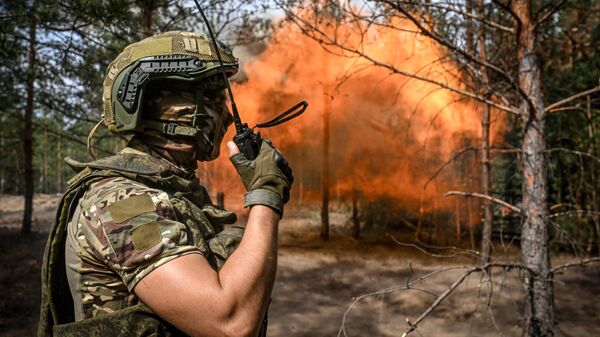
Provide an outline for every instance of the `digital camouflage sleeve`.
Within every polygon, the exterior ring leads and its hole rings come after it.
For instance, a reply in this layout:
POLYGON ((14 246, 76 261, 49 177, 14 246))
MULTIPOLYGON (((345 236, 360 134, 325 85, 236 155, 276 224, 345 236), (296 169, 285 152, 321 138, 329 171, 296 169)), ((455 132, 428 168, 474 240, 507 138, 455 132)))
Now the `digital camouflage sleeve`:
POLYGON ((68 235, 65 251, 67 263, 67 275, 74 302, 76 320, 95 317, 137 304, 139 301, 133 292, 134 287, 141 279, 153 270, 177 257, 188 254, 203 254, 191 240, 183 223, 177 221, 169 196, 166 192, 150 188, 140 183, 120 177, 105 179, 93 184, 80 200, 75 212, 68 226, 68 235))

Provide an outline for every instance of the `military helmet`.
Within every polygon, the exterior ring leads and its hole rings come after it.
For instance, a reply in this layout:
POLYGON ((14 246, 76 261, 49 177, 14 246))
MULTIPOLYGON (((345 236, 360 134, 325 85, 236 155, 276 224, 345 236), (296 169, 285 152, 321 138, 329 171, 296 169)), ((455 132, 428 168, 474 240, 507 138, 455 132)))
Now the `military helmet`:
POLYGON ((228 76, 234 75, 239 70, 239 64, 232 52, 227 46, 219 42, 217 47, 203 35, 198 33, 173 31, 160 33, 128 46, 109 64, 103 87, 103 103, 104 107, 103 122, 112 133, 131 133, 143 131, 146 127, 171 135, 182 136, 195 136, 197 131, 193 124, 191 128, 174 123, 166 123, 146 122, 141 119, 144 94, 149 82, 156 83, 161 80, 166 82, 179 81, 189 82, 209 90, 224 89, 225 85, 216 53, 218 48, 223 61, 223 68, 228 76))

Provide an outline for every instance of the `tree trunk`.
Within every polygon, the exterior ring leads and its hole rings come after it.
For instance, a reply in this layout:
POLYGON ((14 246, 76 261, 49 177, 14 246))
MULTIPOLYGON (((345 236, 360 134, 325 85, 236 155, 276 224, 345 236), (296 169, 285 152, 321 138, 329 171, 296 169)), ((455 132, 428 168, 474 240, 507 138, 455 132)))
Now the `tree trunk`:
POLYGON ((63 162, 62 153, 62 138, 59 134, 58 136, 57 143, 57 149, 56 176, 56 193, 61 193, 62 191, 62 160, 63 162))
MULTIPOLYGON (((490 174, 490 116, 491 110, 490 106, 486 104, 483 112, 482 121, 481 156, 481 160, 480 164, 481 168, 481 193, 485 195, 491 195, 490 182, 491 179, 490 174)), ((492 226, 493 220, 492 205, 489 200, 483 200, 483 222, 481 242, 481 258, 483 263, 489 262, 490 258, 492 243, 492 226)), ((480 60, 487 61, 487 55, 485 43, 485 36, 484 25, 480 23, 477 35, 477 40, 480 60)), ((482 66, 480 70, 481 72, 481 90, 486 98, 490 98, 489 91, 489 80, 486 66, 482 66)), ((484 17, 483 0, 477 0, 477 16, 484 17)))
MULTIPOLYGON (((597 148, 594 140, 597 139, 593 136, 597 133, 594 127, 594 122, 590 95, 588 95, 586 99, 586 115, 588 122, 588 137, 591 139, 588 152, 591 156, 597 157, 597 148)), ((596 173, 597 169, 595 165, 590 165, 590 172, 591 198, 592 199, 590 211, 596 213, 599 209, 598 191, 600 188, 598 181, 598 176, 596 173)), ((598 254, 600 254, 600 224, 598 220, 598 216, 592 216, 592 221, 595 225, 598 249, 598 254)))
MULTIPOLYGON (((473 21, 470 16, 465 16, 465 34, 466 52, 470 54, 470 55, 474 55, 474 46, 473 21)), ((465 11, 471 15, 473 11, 473 0, 466 0, 465 5, 465 11)))
POLYGON ((538 61, 535 53, 536 41, 535 23, 532 17, 530 0, 512 0, 512 10, 519 19, 521 25, 518 31, 518 44, 519 82, 520 88, 529 100, 523 100, 520 109, 523 131, 521 164, 523 175, 523 218, 521 236, 521 251, 523 263, 531 272, 526 270, 524 284, 526 291, 526 299, 524 335, 537 337, 554 336, 554 314, 553 287, 548 247, 549 237, 547 226, 548 215, 547 198, 547 163, 545 153, 544 127, 545 111, 542 99, 542 91, 538 61))
POLYGON ((33 148, 32 125, 34 105, 34 90, 35 74, 36 52, 36 28, 37 24, 35 11, 36 5, 34 0, 31 5, 29 39, 28 63, 27 80, 27 94, 24 118, 23 141, 24 165, 24 178, 25 182, 24 199, 24 210, 21 234, 29 234, 31 229, 33 206, 33 148))
POLYGON ((43 181, 42 185, 43 193, 48 194, 49 192, 49 157, 49 153, 48 134, 47 130, 44 130, 44 134, 43 157, 43 165, 42 169, 43 173, 41 176, 43 177, 43 181))
POLYGON ((352 210, 353 232, 353 238, 358 239, 360 235, 360 222, 358 214, 358 192, 356 189, 352 194, 352 210))
POLYGON ((462 235, 461 228, 461 218, 460 207, 460 203, 457 198, 456 203, 456 211, 455 215, 456 225, 456 233, 455 231, 457 247, 458 246, 460 246, 461 242, 462 235))
POLYGON ((143 37, 148 37, 153 35, 153 19, 154 13, 157 8, 157 4, 155 0, 143 0, 137 2, 140 7, 141 11, 141 23, 142 33, 143 37))
POLYGON ((321 227, 320 236, 322 240, 329 241, 329 214, 328 210, 329 206, 330 184, 329 180, 330 178, 329 152, 330 130, 330 106, 329 97, 324 84, 323 97, 323 160, 322 175, 323 173, 322 182, 322 199, 321 222, 321 227))
MULTIPOLYGON (((5 187, 6 165, 7 160, 4 160, 0 161, 0 194, 2 194, 6 193, 5 187)), ((2 158, 7 158, 7 154, 8 155, 5 151, 5 134, 4 132, 0 132, 0 149, 2 156, 2 158)))
POLYGON ((473 218, 473 212, 472 208, 473 208, 472 204, 473 200, 467 200, 468 223, 470 246, 472 250, 476 250, 475 232, 473 218))

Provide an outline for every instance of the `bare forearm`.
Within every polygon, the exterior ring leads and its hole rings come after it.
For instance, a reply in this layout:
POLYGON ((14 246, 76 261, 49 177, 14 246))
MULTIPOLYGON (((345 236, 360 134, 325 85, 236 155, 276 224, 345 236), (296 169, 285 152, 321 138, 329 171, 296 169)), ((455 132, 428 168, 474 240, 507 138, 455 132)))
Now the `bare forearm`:
POLYGON ((277 261, 277 238, 279 215, 268 207, 260 205, 252 206, 244 235, 241 243, 219 272, 219 281, 224 292, 236 301, 234 312, 241 324, 249 324, 258 327, 269 300, 275 276, 277 261))

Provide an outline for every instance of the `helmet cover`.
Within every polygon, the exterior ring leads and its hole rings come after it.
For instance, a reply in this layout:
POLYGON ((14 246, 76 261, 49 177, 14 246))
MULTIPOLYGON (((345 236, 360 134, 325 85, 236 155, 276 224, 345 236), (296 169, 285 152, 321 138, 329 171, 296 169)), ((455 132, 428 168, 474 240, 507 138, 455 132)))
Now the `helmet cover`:
MULTIPOLYGON (((173 31, 158 34, 127 46, 108 67, 103 87, 103 103, 104 107, 103 122, 112 132, 127 133, 143 131, 140 122, 141 117, 142 103, 147 85, 151 82, 169 79, 188 82, 193 82, 210 86, 224 87, 220 75, 221 69, 218 61, 215 47, 204 35, 197 33, 173 31)), ((222 43, 218 43, 218 49, 223 60, 223 67, 228 76, 235 74, 239 68, 239 62, 233 55, 230 49, 222 43)))
MULTIPOLYGON (((104 83, 103 98, 104 110, 103 121, 112 133, 144 133, 149 130, 153 135, 157 132, 168 135, 169 143, 180 144, 180 148, 185 148, 192 136, 196 160, 212 160, 218 156, 220 144, 227 128, 231 123, 231 116, 227 108, 223 89, 225 88, 215 46, 202 34, 176 31, 160 33, 126 47, 109 66, 104 83)), ((239 63, 228 47, 218 41, 218 46, 223 62, 223 69, 229 77, 239 70, 239 63)))

